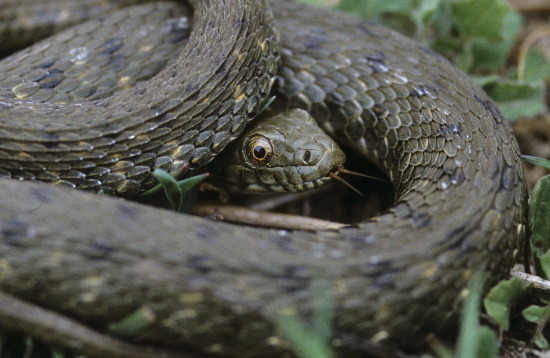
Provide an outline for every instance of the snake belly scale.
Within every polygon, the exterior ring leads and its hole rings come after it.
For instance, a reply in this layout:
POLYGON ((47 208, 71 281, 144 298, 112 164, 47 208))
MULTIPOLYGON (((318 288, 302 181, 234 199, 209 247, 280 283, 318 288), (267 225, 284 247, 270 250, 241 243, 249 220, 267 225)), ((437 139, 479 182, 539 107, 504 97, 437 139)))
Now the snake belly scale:
MULTIPOLYGON (((307 319, 312 311, 311 281, 320 274, 329 279, 335 312, 334 337, 344 343, 373 341, 383 346, 415 347, 431 332, 440 332, 454 323, 472 273, 486 272, 488 287, 507 273, 521 241, 526 201, 522 167, 517 146, 510 127, 488 96, 450 63, 411 40, 382 27, 349 16, 285 1, 271 1, 275 22, 271 23, 269 5, 261 1, 203 1, 195 1, 191 50, 158 76, 115 97, 68 105, 28 103, 21 99, 0 99, 0 165, 3 175, 26 178, 22 173, 51 172, 48 176, 88 189, 103 188, 125 196, 140 191, 154 165, 173 170, 186 161, 201 167, 241 132, 267 94, 278 55, 281 59, 273 90, 278 106, 307 109, 330 136, 379 164, 387 172, 396 190, 395 204, 386 213, 352 227, 330 232, 283 231, 236 226, 168 212, 130 202, 38 183, 0 179, 0 290, 20 299, 67 316, 100 331, 141 309, 150 313, 151 322, 136 334, 140 341, 167 346, 182 346, 201 352, 239 356, 280 356, 289 352, 277 337, 272 321, 273 313, 288 309, 307 319), (153 138, 160 143, 150 155, 130 140, 158 132, 153 138), (108 168, 118 160, 132 161, 141 157, 132 176, 108 168), (232 93, 229 104, 207 105, 221 94, 232 93), (271 24, 281 33, 278 53, 272 52, 276 45, 271 24), (184 136, 179 142, 166 131, 168 127, 184 136), (169 150, 161 151, 163 138, 168 138, 169 150), (218 124, 202 125, 204 118, 218 124), (78 171, 77 178, 62 175, 78 171), (251 85, 238 84, 245 77, 251 85)), ((31 335, 48 336, 37 328, 31 335)))

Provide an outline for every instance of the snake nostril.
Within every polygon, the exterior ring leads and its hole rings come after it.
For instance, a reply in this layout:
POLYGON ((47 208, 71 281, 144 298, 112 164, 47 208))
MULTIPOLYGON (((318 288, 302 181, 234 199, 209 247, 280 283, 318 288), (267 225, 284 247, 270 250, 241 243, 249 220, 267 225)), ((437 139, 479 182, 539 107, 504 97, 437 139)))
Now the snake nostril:
POLYGON ((303 154, 302 158, 304 162, 309 163, 309 162, 311 158, 311 152, 307 150, 303 153, 303 154))

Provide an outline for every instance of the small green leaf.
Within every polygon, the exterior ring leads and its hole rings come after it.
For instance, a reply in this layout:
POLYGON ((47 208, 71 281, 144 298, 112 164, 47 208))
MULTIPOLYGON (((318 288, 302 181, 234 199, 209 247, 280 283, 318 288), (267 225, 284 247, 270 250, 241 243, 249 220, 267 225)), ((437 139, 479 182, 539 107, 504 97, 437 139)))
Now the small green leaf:
POLYGON ((283 337, 287 340, 294 351, 301 358, 334 358, 334 353, 331 345, 332 327, 332 321, 334 314, 331 291, 332 287, 330 279, 321 272, 312 282, 311 287, 313 294, 313 302, 312 323, 308 324, 300 318, 292 307, 282 309, 275 314, 273 318, 276 326, 283 337))
POLYGON ((550 308, 550 306, 543 306, 531 305, 523 310, 522 313, 523 316, 527 321, 535 323, 541 320, 548 312, 550 308))
POLYGON ((64 358, 65 356, 60 350, 56 348, 52 348, 51 351, 51 358, 64 358))
MULTIPOLYGON (((433 348, 438 358, 455 358, 453 351, 449 348, 442 344, 438 344, 433 347, 433 348)), ((433 358, 432 356, 428 355, 424 356, 421 357, 423 358, 433 358)))
POLYGON ((27 335, 24 339, 25 348, 27 352, 32 352, 34 348, 34 341, 32 337, 28 336, 27 335))
MULTIPOLYGON (((550 278, 550 220, 547 219, 550 217, 550 176, 545 176, 538 181, 535 185, 529 205, 529 210, 530 214, 528 219, 529 229, 531 233, 530 243, 535 262, 535 269, 540 276, 546 279, 550 278)), ((533 161, 532 156, 528 161, 533 161)))
POLYGON ((174 177, 173 177, 165 171, 160 169, 155 169, 154 174, 157 179, 164 190, 167 199, 171 209, 177 211, 179 211, 182 201, 182 191, 174 177))
POLYGON ((438 10, 441 4, 442 0, 421 0, 420 5, 413 10, 412 15, 415 20, 422 25, 426 25, 431 22, 431 19, 438 10))
POLYGON ((505 64, 506 58, 510 45, 504 42, 494 43, 481 38, 472 39, 472 59, 471 66, 466 69, 477 72, 485 70, 495 70, 501 67, 505 64))
POLYGON ((453 13, 450 1, 440 1, 438 7, 430 19, 430 25, 432 25, 434 34, 430 36, 435 36, 439 39, 455 37, 456 33, 454 29, 454 24, 453 13))
POLYGON ((429 38, 428 31, 429 28, 437 18, 441 7, 442 0, 420 0, 420 4, 414 6, 408 14, 415 26, 415 32, 414 37, 422 43, 429 46, 427 39, 429 38))
POLYGON ((209 174, 200 174, 185 179, 180 181, 176 182, 178 186, 181 190, 184 193, 194 188, 204 180, 208 175, 209 174))
POLYGON ((521 279, 514 277, 511 279, 499 282, 495 287, 493 287, 484 300, 484 306, 489 316, 493 318, 500 328, 506 331, 509 327, 509 318, 511 306, 522 296, 525 291, 525 287, 521 279))
POLYGON ((326 8, 326 2, 322 0, 299 0, 299 2, 306 4, 317 6, 325 6, 326 8))
MULTIPOLYGON (((541 277, 547 279, 550 275, 550 251, 547 251, 546 254, 542 255, 540 258, 540 263, 542 270, 543 275, 541 275, 541 277)), ((550 225, 548 221, 544 224, 547 226, 550 225)))
POLYGON ((259 110, 258 114, 262 113, 273 103, 276 98, 276 96, 272 96, 263 100, 260 106, 260 110, 259 110))
POLYGON ((332 335, 332 323, 335 312, 334 311, 334 306, 332 301, 331 288, 331 282, 327 276, 319 274, 321 275, 316 276, 312 282, 313 298, 313 328, 316 335, 323 338, 327 341, 329 341, 332 335))
POLYGON ((550 169, 550 160, 549 160, 542 158, 532 156, 524 155, 521 157, 527 162, 544 167, 550 169))
POLYGON ((545 111, 544 100, 545 88, 542 82, 538 83, 520 83, 509 80, 509 81, 496 82, 491 85, 485 86, 484 89, 492 99, 496 101, 500 110, 507 119, 513 120, 521 116, 531 116, 545 111))
POLYGON ((123 337, 132 337, 138 334, 145 328, 151 324, 155 319, 155 315, 153 311, 147 307, 143 307, 136 311, 127 317, 120 321, 112 324, 109 327, 109 332, 116 336, 123 337))
POLYGON ((356 16, 367 18, 372 21, 379 23, 383 22, 385 26, 399 30, 402 30, 412 23, 411 13, 412 9, 411 3, 409 0, 375 1, 353 0, 342 0, 337 4, 336 9, 349 13, 356 16))
POLYGON ((274 316, 275 323, 282 336, 286 338, 297 355, 302 358, 333 358, 334 355, 330 346, 324 338, 313 334, 303 322, 292 311, 283 310, 274 316))
POLYGON ((463 43, 463 47, 457 57, 455 61, 455 65, 461 69, 466 72, 473 66, 474 60, 474 55, 473 50, 474 40, 470 39, 463 43))
POLYGON ((199 192, 199 184, 208 176, 208 172, 203 174, 200 174, 177 182, 179 187, 182 189, 182 202, 178 211, 182 213, 187 213, 190 211, 193 204, 199 192))
MULTIPOLYGON (((365 14, 369 13, 370 8, 376 5, 377 2, 370 2, 359 0, 342 0, 336 5, 336 9, 352 14, 356 16, 361 17, 365 16, 365 14)), ((378 14, 371 13, 371 17, 372 16, 376 17, 378 14)))
POLYGON ((491 41, 483 37, 474 37, 472 46, 473 60, 471 70, 478 72, 485 70, 495 70, 504 66, 509 51, 514 42, 515 38, 521 27, 522 19, 518 12, 509 11, 503 20, 503 25, 501 33, 502 37, 502 41, 491 41))
POLYGON ((483 284, 482 276, 478 273, 475 273, 470 282, 469 293, 462 311, 459 337, 457 345, 457 358, 468 358, 476 356, 480 342, 479 343, 477 331, 479 327, 479 309, 481 298, 481 292, 483 284))
POLYGON ((550 346, 548 342, 545 337, 541 334, 538 334, 535 338, 535 343, 538 348, 542 350, 546 350, 550 349, 550 346))
MULTIPOLYGON (((480 306, 483 283, 482 275, 477 273, 471 278, 469 293, 462 312, 460 327, 460 332, 457 344, 457 349, 456 358, 496 358, 498 350, 498 340, 496 334, 489 328, 484 326, 480 326, 479 321, 480 306)), ((451 357, 446 349, 438 349, 438 353, 441 358, 451 357)))
POLYGON ((481 358, 494 358, 498 357, 498 350, 499 346, 498 339, 496 334, 493 330, 485 326, 481 326, 477 331, 479 342, 478 351, 476 355, 468 358, 474 358, 472 357, 481 358))
POLYGON ((501 41, 503 37, 502 33, 504 25, 504 20, 508 13, 509 9, 508 5, 505 0, 463 0, 453 2, 451 6, 454 16, 455 23, 459 31, 470 37, 484 38, 491 42, 501 41))
POLYGON ((155 177, 159 180, 159 184, 141 195, 150 201, 155 202, 151 199, 156 199, 161 202, 162 206, 178 212, 187 212, 189 211, 198 192, 198 185, 209 175, 206 173, 193 176, 177 182, 174 177, 161 169, 155 169, 154 173, 155 177), (163 189, 165 196, 163 201, 154 195, 163 189))
POLYGON ((538 82, 549 77, 550 75, 550 63, 540 49, 534 48, 528 51, 525 59, 523 72, 523 76, 522 80, 526 82, 538 82))
POLYGON ((475 83, 481 87, 488 86, 489 86, 500 80, 499 76, 495 74, 490 74, 486 75, 471 75, 470 77, 475 83))

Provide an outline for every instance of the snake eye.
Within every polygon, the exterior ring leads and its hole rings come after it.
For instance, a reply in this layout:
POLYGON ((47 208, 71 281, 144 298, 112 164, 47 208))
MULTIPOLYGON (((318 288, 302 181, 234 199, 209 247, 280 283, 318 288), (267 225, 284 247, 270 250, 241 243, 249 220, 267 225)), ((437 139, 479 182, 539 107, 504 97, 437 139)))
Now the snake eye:
POLYGON ((246 148, 246 154, 249 160, 255 164, 260 166, 264 166, 268 165, 271 158, 273 154, 273 149, 271 144, 268 139, 262 136, 253 136, 247 141, 246 148))
POLYGON ((302 158, 304 162, 308 163, 311 158, 311 152, 308 150, 306 150, 303 154, 302 158))

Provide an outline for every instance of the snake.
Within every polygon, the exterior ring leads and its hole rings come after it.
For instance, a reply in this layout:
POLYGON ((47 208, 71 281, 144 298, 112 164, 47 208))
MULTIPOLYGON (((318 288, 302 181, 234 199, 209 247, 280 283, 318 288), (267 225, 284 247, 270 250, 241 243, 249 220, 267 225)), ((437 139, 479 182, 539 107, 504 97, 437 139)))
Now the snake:
MULTIPOLYGON (((23 63, 32 63, 27 82, 3 82, 0 104, 0 174, 0 255, 0 324, 92 356, 135 356, 135 352, 105 339, 179 350, 188 354, 249 357, 290 356, 294 355, 273 320, 280 314, 294 315, 309 324, 315 320, 316 284, 321 276, 333 311, 331 343, 338 351, 380 349, 418 350, 430 336, 453 332, 472 277, 477 271, 485 276, 484 292, 508 273, 524 237, 526 192, 519 150, 510 126, 489 96, 448 60, 401 34, 360 18, 289 1, 237 0, 194 0, 189 43, 155 75, 126 89, 128 75, 114 78, 123 91, 113 94, 97 83, 72 96, 67 88, 74 87, 66 62, 78 63, 94 45, 104 57, 104 64, 116 66, 125 60, 116 54, 128 40, 112 38, 65 46, 75 35, 95 37, 112 17, 106 15, 73 27, 72 10, 53 12, 56 23, 66 20, 68 29, 2 61, 0 68, 7 74, 18 74, 23 63), (335 141, 382 168, 395 188, 395 203, 383 214, 342 229, 322 231, 268 229, 235 225, 167 211, 118 198, 85 192, 103 190, 116 196, 132 197, 154 183, 153 168, 174 172, 187 162, 193 168, 202 168, 244 131, 270 96, 275 96, 274 107, 306 110, 335 141), (109 333, 113 326, 136 314, 146 321, 138 330, 124 334, 109 333), (55 54, 69 53, 70 61, 40 55, 49 48, 55 54), (75 334, 70 339, 56 340, 62 330, 75 334), (40 326, 28 318, 49 322, 40 326)), ((14 2, 3 0, 1 24, 6 39, 33 31, 21 31, 33 13, 19 22, 10 21, 14 2)), ((137 26, 157 12, 152 7, 115 11, 104 2, 95 2, 116 19, 141 13, 137 26)), ((168 27, 168 43, 178 43, 184 24, 176 17, 168 27)), ((139 37, 137 49, 147 36, 144 25, 128 32, 139 37)), ((34 9, 46 17, 48 6, 64 6, 52 0, 34 9)), ((99 64, 80 78, 102 76, 99 64)), ((96 15, 89 8, 84 15, 96 15)), ((161 6, 160 2, 142 6, 161 6)))

